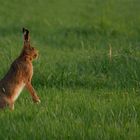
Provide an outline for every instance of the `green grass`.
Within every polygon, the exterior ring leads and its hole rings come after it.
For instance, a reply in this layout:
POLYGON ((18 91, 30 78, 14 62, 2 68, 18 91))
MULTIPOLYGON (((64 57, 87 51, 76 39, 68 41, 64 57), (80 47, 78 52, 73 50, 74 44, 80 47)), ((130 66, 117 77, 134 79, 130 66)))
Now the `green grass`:
POLYGON ((43 88, 45 89, 40 89, 40 93, 42 96, 42 103, 39 105, 35 105, 31 103, 28 97, 20 98, 16 105, 16 109, 13 113, 7 110, 1 113, 0 117, 1 123, 1 128, 0 135, 1 139, 7 138, 8 139, 76 139, 107 139, 139 139, 139 113, 140 111, 139 106, 139 102, 140 98, 139 94, 134 91, 129 92, 125 91, 113 91, 109 92, 104 90, 93 91, 85 89, 75 90, 66 90, 49 89, 43 88), (45 96, 45 91, 47 92, 45 96))
POLYGON ((22 47, 22 37, 21 30, 23 26, 29 28, 31 32, 31 39, 32 45, 36 47, 39 51, 39 59, 33 63, 34 67, 33 85, 41 98, 41 104, 37 105, 33 104, 27 91, 23 91, 16 103, 14 113, 6 109, 0 113, 0 140, 13 139, 25 140, 30 139, 39 139, 78 140, 127 140, 138 140, 140 136, 140 98, 139 94, 140 90, 140 28, 140 16, 139 0, 62 0, 22 0, 4 1, 0 0, 1 4, 0 9, 1 14, 0 19, 0 78, 4 76, 13 60, 19 55, 22 47), (109 48, 110 44, 112 48, 112 57, 111 62, 109 56, 109 48))

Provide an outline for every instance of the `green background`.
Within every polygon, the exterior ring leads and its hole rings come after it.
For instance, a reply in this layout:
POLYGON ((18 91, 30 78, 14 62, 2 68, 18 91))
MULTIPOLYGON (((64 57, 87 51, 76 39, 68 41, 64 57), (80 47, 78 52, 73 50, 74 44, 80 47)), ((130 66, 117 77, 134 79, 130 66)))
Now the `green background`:
POLYGON ((33 85, 41 99, 41 103, 37 105, 32 103, 31 99, 28 94, 28 91, 24 90, 15 104, 15 110, 12 112, 7 109, 0 112, 0 139, 8 140, 39 139, 78 140, 110 140, 138 140, 140 136, 140 64, 140 0, 49 0, 11 0, 0 0, 0 77, 2 78, 9 68, 14 59, 18 57, 23 45, 22 32, 22 27, 27 27, 30 31, 32 45, 39 50, 39 59, 33 62, 34 68, 33 85), (109 52, 111 46, 112 52, 112 56, 110 60, 109 52))

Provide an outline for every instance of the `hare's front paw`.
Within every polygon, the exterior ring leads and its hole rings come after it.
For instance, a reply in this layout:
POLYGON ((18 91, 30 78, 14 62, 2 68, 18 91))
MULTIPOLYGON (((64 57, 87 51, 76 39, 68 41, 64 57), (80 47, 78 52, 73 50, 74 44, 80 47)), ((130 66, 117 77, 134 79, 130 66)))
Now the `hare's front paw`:
POLYGON ((42 101, 38 98, 40 97, 35 97, 34 99, 33 97, 33 102, 36 103, 40 103, 42 101))

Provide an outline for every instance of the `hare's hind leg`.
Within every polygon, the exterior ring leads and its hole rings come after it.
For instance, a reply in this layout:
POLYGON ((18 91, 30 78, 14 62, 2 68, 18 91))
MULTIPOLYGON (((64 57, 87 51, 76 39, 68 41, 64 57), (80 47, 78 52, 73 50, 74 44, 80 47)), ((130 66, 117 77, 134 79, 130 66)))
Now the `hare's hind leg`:
POLYGON ((0 109, 4 109, 7 105, 6 101, 4 100, 5 99, 0 97, 0 109))
POLYGON ((2 96, 4 97, 0 97, 0 109, 5 109, 3 108, 8 107, 12 110, 14 110, 14 104, 15 103, 11 102, 12 101, 7 98, 8 97, 2 96))
POLYGON ((30 84, 32 83, 28 83, 27 82, 26 87, 30 93, 30 95, 31 95, 34 102, 37 103, 41 102, 34 89, 32 85, 30 84))
POLYGON ((4 97, 5 105, 6 106, 7 106, 11 109, 9 110, 14 110, 14 101, 10 98, 4 97))

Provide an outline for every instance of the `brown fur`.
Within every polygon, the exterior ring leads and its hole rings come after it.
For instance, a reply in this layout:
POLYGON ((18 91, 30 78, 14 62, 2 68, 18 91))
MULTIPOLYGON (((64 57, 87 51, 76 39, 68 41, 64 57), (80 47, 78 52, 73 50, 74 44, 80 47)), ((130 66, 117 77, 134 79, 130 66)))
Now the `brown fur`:
POLYGON ((26 87, 30 93, 34 102, 40 102, 40 100, 35 91, 31 83, 31 81, 33 74, 33 67, 32 62, 38 55, 38 51, 34 48, 30 46, 30 43, 29 32, 27 29, 23 28, 24 42, 23 48, 20 55, 19 56, 11 65, 10 69, 9 70, 2 80, 0 80, 0 108, 4 108, 7 106, 9 106, 13 111, 14 107, 14 104, 20 93, 24 87, 26 87))

